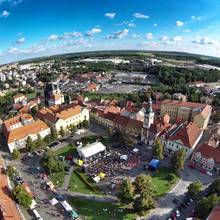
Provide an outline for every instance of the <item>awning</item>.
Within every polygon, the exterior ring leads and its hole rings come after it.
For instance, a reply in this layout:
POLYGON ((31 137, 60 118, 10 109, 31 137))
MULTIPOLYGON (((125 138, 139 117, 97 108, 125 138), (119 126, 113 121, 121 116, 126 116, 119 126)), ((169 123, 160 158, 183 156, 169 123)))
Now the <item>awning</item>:
POLYGON ((102 180, 106 175, 105 173, 101 172, 100 171, 99 176, 102 180))
POLYGON ((52 206, 56 205, 58 202, 56 198, 53 198, 53 199, 49 201, 52 206))
POLYGON ((100 177, 98 176, 94 177, 93 179, 97 184, 100 180, 100 177))
POLYGON ((77 164, 80 166, 82 166, 84 162, 84 161, 79 159, 78 161, 77 159, 77 164))
POLYGON ((135 153, 139 152, 139 149, 138 148, 134 148, 133 151, 135 153))
POLYGON ((120 158, 121 160, 125 160, 125 162, 128 158, 128 156, 126 155, 121 155, 120 158))

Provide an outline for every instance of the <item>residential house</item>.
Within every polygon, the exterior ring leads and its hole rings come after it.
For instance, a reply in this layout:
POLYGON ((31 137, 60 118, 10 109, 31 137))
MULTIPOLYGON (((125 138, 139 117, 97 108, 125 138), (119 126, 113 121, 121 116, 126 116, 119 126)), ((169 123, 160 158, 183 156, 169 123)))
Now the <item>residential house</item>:
POLYGON ((216 148, 213 147, 207 144, 202 144, 197 147, 197 148, 193 153, 191 159, 191 160, 199 169, 203 169, 208 171, 212 171, 214 167, 219 168, 220 170, 220 149, 216 148))

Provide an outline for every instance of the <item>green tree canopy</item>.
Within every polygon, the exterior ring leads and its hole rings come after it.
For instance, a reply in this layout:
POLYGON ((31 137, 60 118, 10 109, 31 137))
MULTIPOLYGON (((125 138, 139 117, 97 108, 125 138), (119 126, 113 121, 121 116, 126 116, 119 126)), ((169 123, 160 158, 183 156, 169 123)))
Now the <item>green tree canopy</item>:
POLYGON ((119 191, 118 196, 122 203, 128 203, 128 204, 132 202, 133 202, 134 198, 134 187, 130 179, 128 178, 127 178, 122 182, 122 186, 121 186, 119 191))
POLYGON ((152 194, 154 190, 154 188, 151 176, 142 174, 138 175, 135 179, 135 182, 134 182, 136 190, 137 193, 142 194, 142 193, 152 195, 152 194))
POLYGON ((192 183, 187 187, 188 191, 187 192, 190 196, 195 197, 200 193, 198 192, 201 192, 203 184, 202 186, 202 184, 199 180, 197 181, 192 183))
POLYGON ((219 201, 219 199, 217 195, 218 194, 213 194, 207 197, 202 198, 198 203, 195 210, 196 214, 196 216, 202 219, 206 219, 211 211, 214 207, 219 201))
POLYGON ((153 156, 157 159, 162 160, 164 157, 163 152, 164 154, 164 148, 159 139, 156 139, 156 140, 153 147, 153 156))
POLYGON ((24 188, 22 185, 18 185, 14 187, 12 191, 12 194, 18 203, 26 208, 27 208, 31 205, 32 201, 32 198, 24 188))
POLYGON ((220 196, 220 177, 218 177, 218 178, 214 180, 214 181, 209 187, 209 193, 212 194, 216 193, 216 194, 220 196))
POLYGON ((186 153, 184 149, 180 149, 177 153, 176 151, 171 158, 171 162, 170 160, 172 166, 174 167, 172 168, 179 170, 184 169, 184 165, 185 161, 186 153))
POLYGON ((19 150, 18 149, 14 149, 12 153, 12 155, 13 159, 18 160, 20 160, 21 156, 21 154, 19 150))

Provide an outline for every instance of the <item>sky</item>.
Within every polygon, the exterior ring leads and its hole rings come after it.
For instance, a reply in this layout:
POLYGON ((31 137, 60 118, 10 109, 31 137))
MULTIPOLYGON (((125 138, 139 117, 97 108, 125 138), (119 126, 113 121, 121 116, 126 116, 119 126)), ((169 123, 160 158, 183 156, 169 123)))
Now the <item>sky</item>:
POLYGON ((0 64, 35 57, 66 53, 83 51, 106 50, 116 50, 127 49, 150 50, 181 51, 220 57, 220 4, 219 0, 126 0, 0 0, 0 64))

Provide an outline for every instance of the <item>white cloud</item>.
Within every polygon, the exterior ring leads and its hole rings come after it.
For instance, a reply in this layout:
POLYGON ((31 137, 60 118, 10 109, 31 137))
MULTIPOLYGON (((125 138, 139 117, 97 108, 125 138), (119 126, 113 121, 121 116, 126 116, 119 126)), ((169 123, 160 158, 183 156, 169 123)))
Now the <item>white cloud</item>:
POLYGON ((176 22, 176 26, 183 26, 184 24, 184 22, 177 20, 176 22))
POLYGON ((96 28, 93 28, 89 31, 88 31, 85 33, 89 36, 94 36, 92 35, 97 34, 101 32, 102 30, 100 28, 94 27, 96 28))
POLYGON ((133 17, 143 19, 148 19, 151 18, 147 15, 145 15, 141 13, 135 13, 134 12, 133 17))
POLYGON ((201 20, 201 16, 193 16, 195 15, 191 16, 191 18, 193 21, 197 21, 201 20))
POLYGON ((139 34, 134 34, 133 32, 132 37, 133 38, 141 38, 141 35, 139 34))
POLYGON ((171 41, 177 42, 182 41, 182 37, 180 36, 176 36, 172 38, 171 37, 171 41))
POLYGON ((16 41, 16 43, 21 44, 25 42, 25 38, 23 37, 19 39, 16 41))
POLYGON ((153 39, 153 34, 150 32, 146 34, 146 38, 149 39, 153 39))
POLYGON ((58 35, 53 34, 48 37, 48 41, 54 41, 58 39, 58 35))
POLYGON ((67 32, 65 33, 58 38, 63 39, 67 39, 73 37, 82 37, 82 34, 79 32, 67 32))
POLYGON ((8 53, 13 54, 17 53, 19 50, 17 49, 19 48, 13 47, 9 49, 8 48, 8 53))
POLYGON ((112 19, 116 16, 116 13, 105 13, 105 17, 112 19))
POLYGON ((127 26, 132 27, 136 27, 136 24, 132 22, 131 22, 127 24, 129 25, 127 26))
POLYGON ((168 36, 165 35, 161 37, 160 40, 163 41, 167 41, 169 39, 168 36))
POLYGON ((159 25, 156 23, 154 23, 153 26, 156 27, 159 25))
POLYGON ((23 0, 0 0, 0 5, 5 2, 6 2, 13 6, 17 6, 19 4, 23 2, 23 0))
POLYGON ((128 29, 124 29, 122 30, 117 32, 110 35, 108 35, 107 34, 106 39, 113 39, 122 38, 126 36, 128 36, 126 35, 130 32, 129 31, 128 29))
POLYGON ((1 17, 7 18, 10 14, 8 11, 4 10, 1 14, 1 17))
POLYGON ((185 33, 190 33, 192 31, 190 29, 186 29, 182 31, 185 33))
POLYGON ((197 36, 195 40, 192 41, 192 43, 200 45, 213 46, 214 46, 218 47, 219 46, 219 42, 215 40, 211 39, 207 37, 203 37, 197 36))

